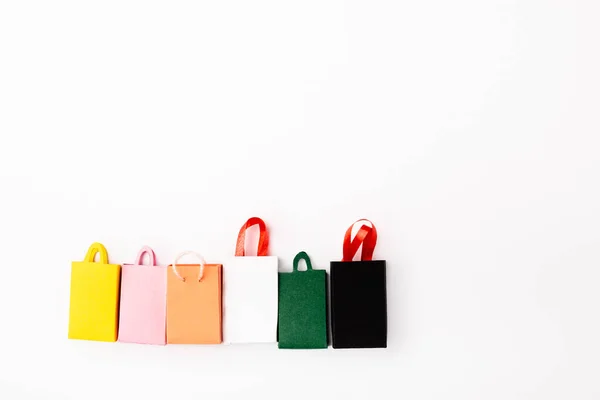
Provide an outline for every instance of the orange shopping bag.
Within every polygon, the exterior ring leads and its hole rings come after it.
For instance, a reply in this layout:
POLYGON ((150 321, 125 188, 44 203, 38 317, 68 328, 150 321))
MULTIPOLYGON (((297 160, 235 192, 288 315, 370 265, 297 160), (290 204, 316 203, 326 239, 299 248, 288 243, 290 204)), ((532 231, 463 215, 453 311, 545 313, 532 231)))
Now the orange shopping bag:
POLYGON ((219 344, 222 340, 221 315, 222 264, 206 264, 203 257, 199 254, 194 252, 184 252, 177 256, 175 260, 168 270, 167 277, 167 344, 219 344), (180 258, 189 254, 194 255, 200 260, 200 264, 177 264, 180 258))
POLYGON ((84 260, 80 262, 73 262, 71 269, 70 306, 68 338, 73 339, 81 339, 103 341, 117 341, 117 335, 119 304, 120 280, 120 265, 108 264, 108 255, 104 246, 99 243, 94 243, 90 247, 84 260), (100 262, 94 262, 94 256, 99 253, 100 257, 100 262))

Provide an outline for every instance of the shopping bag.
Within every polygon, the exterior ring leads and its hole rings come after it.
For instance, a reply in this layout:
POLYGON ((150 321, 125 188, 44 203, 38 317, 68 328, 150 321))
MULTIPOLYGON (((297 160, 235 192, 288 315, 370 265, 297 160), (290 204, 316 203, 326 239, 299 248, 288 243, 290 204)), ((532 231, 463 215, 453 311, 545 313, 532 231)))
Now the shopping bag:
POLYGON ((167 270, 167 344, 218 344, 222 342, 221 300, 222 264, 207 264, 200 254, 188 251, 179 254, 167 270), (199 260, 199 264, 178 264, 179 259, 187 255, 193 255, 199 260))
POLYGON ((332 329, 332 344, 334 348, 387 348, 387 317, 386 294, 386 262, 382 260, 372 260, 374 250, 377 240, 377 232, 374 224, 367 220, 359 220, 348 229, 344 238, 343 253, 343 258, 341 262, 331 262, 331 307, 332 329), (361 244, 362 248, 361 261, 352 261, 361 244), (351 241, 353 226, 358 223, 363 224, 351 241), (368 222, 371 226, 363 225, 368 222))
POLYGON ((235 256, 224 264, 224 282, 223 286, 224 316, 224 343, 275 343, 277 339, 278 297, 278 259, 274 256, 267 256, 269 239, 265 223, 260 218, 252 217, 244 224, 239 232, 235 256), (258 246, 257 256, 245 256, 245 240, 246 230, 253 225, 258 225, 260 229, 260 236, 258 246))
POLYGON ((145 245, 138 254, 135 264, 123 264, 122 268, 118 342, 164 345, 166 341, 166 266, 156 266, 155 252, 145 245), (149 265, 143 265, 144 254, 148 256, 149 265))
POLYGON ((103 341, 117 341, 119 305, 120 265, 109 264, 107 251, 101 243, 94 243, 90 247, 84 260, 80 262, 72 262, 71 272, 70 295, 69 327, 68 334, 68 339, 77 339, 103 341), (98 252, 100 256, 100 261, 95 263, 94 258, 98 252))
POLYGON ((303 251, 296 255, 293 262, 293 273, 279 273, 279 300, 278 347, 285 349, 312 349, 327 348, 328 344, 327 337, 327 279, 325 270, 314 270, 307 254, 303 251), (304 258, 307 267, 306 271, 298 271, 298 262, 304 258))

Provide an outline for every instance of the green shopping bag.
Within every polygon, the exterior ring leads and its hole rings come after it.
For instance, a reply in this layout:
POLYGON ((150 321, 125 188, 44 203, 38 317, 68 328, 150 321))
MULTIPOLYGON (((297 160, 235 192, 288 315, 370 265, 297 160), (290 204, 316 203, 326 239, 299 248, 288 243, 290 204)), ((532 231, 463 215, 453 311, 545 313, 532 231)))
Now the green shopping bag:
POLYGON ((296 255, 293 262, 293 273, 279 273, 278 338, 278 347, 284 349, 311 349, 328 348, 327 331, 327 275, 325 270, 313 270, 308 255, 303 251, 296 255), (306 260, 307 271, 298 271, 298 264, 301 259, 306 260))

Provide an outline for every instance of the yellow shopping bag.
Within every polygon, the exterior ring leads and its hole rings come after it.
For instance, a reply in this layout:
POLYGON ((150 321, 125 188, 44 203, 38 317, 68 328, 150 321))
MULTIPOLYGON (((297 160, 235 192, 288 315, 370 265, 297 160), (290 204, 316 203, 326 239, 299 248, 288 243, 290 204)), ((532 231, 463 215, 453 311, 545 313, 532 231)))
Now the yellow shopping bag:
POLYGON ((120 283, 120 265, 108 264, 108 255, 104 246, 99 243, 94 243, 90 247, 84 260, 79 262, 72 262, 70 296, 69 330, 68 335, 69 339, 78 339, 102 341, 117 341, 120 283), (100 253, 100 262, 94 262, 95 253, 100 253))

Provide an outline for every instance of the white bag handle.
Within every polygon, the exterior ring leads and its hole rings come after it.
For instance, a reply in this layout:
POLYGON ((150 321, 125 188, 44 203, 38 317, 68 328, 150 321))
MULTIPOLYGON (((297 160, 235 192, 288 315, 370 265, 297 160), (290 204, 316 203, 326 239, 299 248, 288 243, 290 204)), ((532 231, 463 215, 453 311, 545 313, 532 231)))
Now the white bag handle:
POLYGON ((177 270, 176 266, 179 259, 187 255, 192 255, 196 256, 199 260, 200 262, 200 266, 198 278, 198 281, 201 281, 202 277, 203 277, 204 267, 206 263, 204 257, 200 254, 196 252, 192 251, 186 251, 181 253, 175 258, 175 259, 172 265, 172 269, 175 274, 178 278, 184 282, 185 282, 185 278, 181 276, 177 270))

